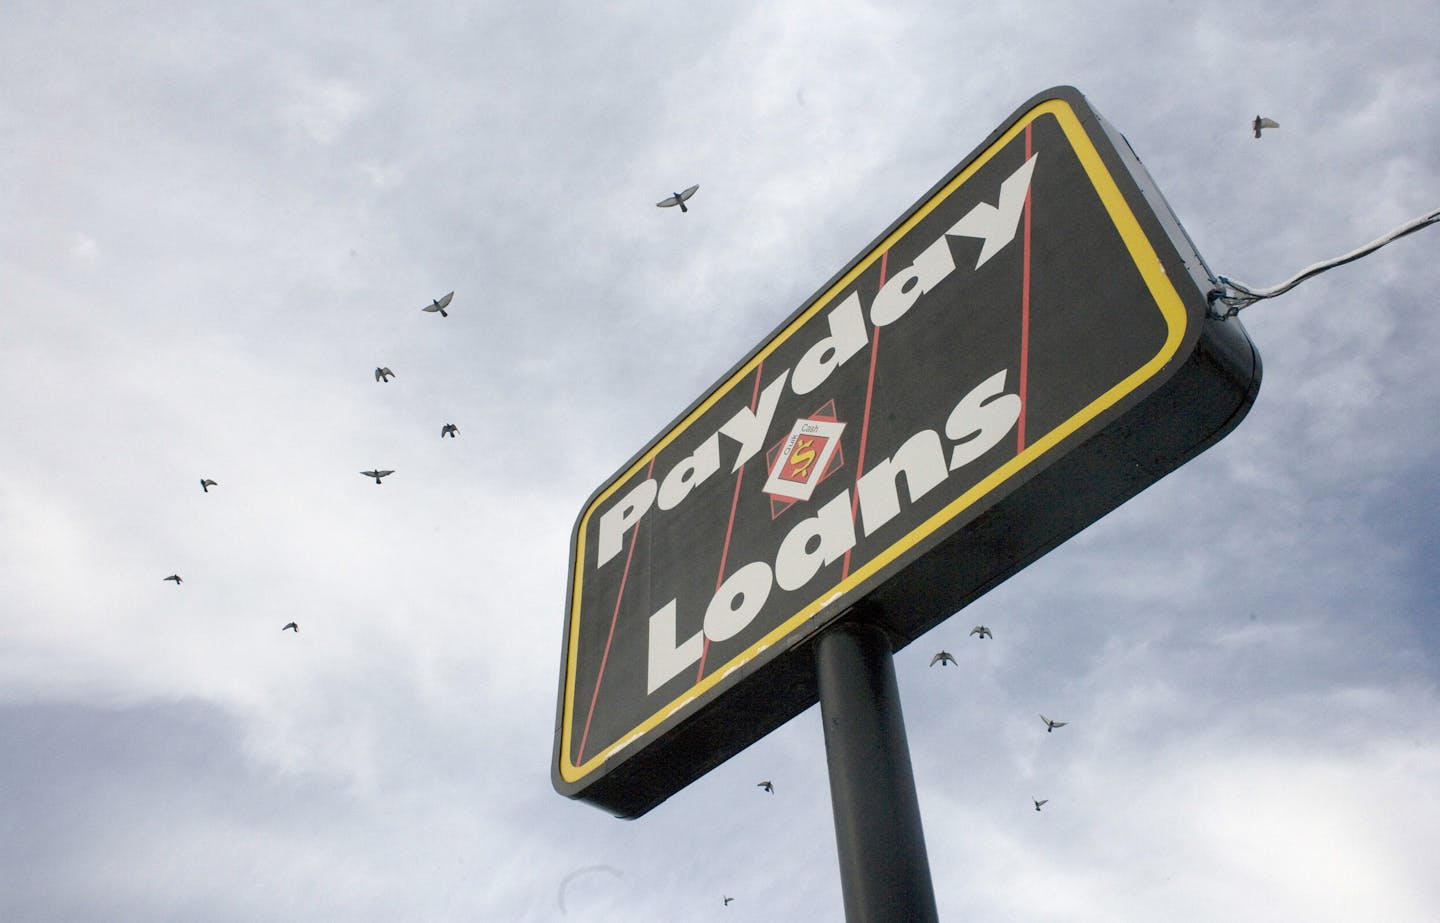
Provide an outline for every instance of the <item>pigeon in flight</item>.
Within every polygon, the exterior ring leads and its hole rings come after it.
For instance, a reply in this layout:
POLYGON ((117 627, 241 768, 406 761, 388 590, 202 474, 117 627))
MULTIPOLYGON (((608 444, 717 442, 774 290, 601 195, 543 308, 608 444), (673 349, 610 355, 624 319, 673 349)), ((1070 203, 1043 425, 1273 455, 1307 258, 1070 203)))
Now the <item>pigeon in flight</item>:
POLYGON ((1281 126, 1274 120, 1257 115, 1252 123, 1252 127, 1256 140, 1262 137, 1262 129, 1269 128, 1277 128, 1281 126))
POLYGON ((1042 714, 1040 716, 1042 720, 1047 726, 1047 733, 1052 732, 1054 729, 1065 726, 1069 722, 1059 721, 1053 721, 1042 714))
POLYGON ((162 579, 165 581, 173 581, 178 586, 183 582, 181 577, 177 574, 173 574, 162 579))
POLYGON ((211 479, 203 478, 200 481, 202 487, 202 491, 208 493, 208 486, 218 486, 217 482, 211 479))
POLYGON ((1035 807, 1036 812, 1040 812, 1042 804, 1048 803, 1048 799, 1041 799, 1037 800, 1032 798, 1032 801, 1034 801, 1035 807))
POLYGON ((298 634, 298 627, 297 622, 291 621, 282 628, 282 632, 285 630, 292 630, 298 634))
POLYGON ((444 310, 450 303, 453 298, 454 293, 453 291, 439 299, 433 300, 431 305, 422 308, 422 311, 433 313, 437 312, 443 317, 448 317, 448 313, 444 310))
POLYGON ((381 479, 395 472, 392 470, 366 470, 359 473, 365 476, 374 478, 377 485, 381 484, 381 479))
POLYGON ((735 899, 729 896, 723 896, 723 905, 727 907, 729 903, 735 899))
POLYGON ((952 655, 947 651, 941 650, 933 656, 929 666, 933 667, 937 662, 944 666, 951 664, 957 664, 952 655))
POLYGON ((971 630, 970 636, 979 635, 982 640, 986 638, 993 638, 993 634, 989 628, 983 625, 978 625, 971 630))
POLYGON ((763 789, 768 793, 773 794, 774 789, 771 781, 767 780, 757 784, 757 786, 763 789))
POLYGON ((442 428, 441 435, 443 439, 447 435, 454 439, 458 433, 458 427, 452 423, 446 423, 442 428))
POLYGON ((375 378, 377 382, 383 382, 388 383, 389 378, 395 377, 393 372, 387 367, 377 367, 375 370, 375 378))
POLYGON ((685 201, 692 197, 698 189, 698 184, 694 184, 681 192, 677 192, 657 203, 657 207, 672 207, 678 205, 683 213, 688 211, 685 201))

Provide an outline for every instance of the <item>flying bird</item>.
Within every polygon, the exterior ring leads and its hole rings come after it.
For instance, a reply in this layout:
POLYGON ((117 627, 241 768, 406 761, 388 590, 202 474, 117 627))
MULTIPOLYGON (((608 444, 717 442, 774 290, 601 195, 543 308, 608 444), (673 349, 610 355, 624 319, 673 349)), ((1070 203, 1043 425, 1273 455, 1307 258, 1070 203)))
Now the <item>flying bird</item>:
POLYGON ((982 639, 989 638, 993 638, 993 634, 989 628, 983 625, 978 625, 971 630, 970 635, 973 636, 978 634, 982 639))
POLYGON ((208 486, 218 486, 217 482, 211 479, 203 478, 200 481, 202 487, 202 491, 208 493, 208 486))
POLYGON ((1053 721, 1049 719, 1042 714, 1040 716, 1047 726, 1047 733, 1052 732, 1054 729, 1065 726, 1069 722, 1059 721, 1053 721))
POLYGON ((181 577, 177 574, 173 574, 162 579, 165 581, 174 581, 178 587, 183 581, 181 577))
POLYGON ((727 907, 729 903, 735 899, 729 896, 723 896, 723 905, 727 907))
POLYGON ((447 423, 442 427, 441 436, 443 439, 447 435, 454 439, 458 433, 458 427, 452 423, 447 423))
POLYGON ((443 317, 448 317, 448 313, 444 310, 450 303, 453 298, 454 293, 453 291, 439 299, 433 300, 431 305, 422 308, 422 311, 433 313, 437 312, 443 317))
POLYGON ((359 473, 365 476, 374 478, 377 485, 381 484, 381 479, 395 472, 392 470, 367 470, 359 473))
POLYGON ((768 780, 757 783, 757 787, 764 789, 768 793, 773 794, 774 789, 771 781, 768 780))
POLYGON ((388 383, 389 378, 395 377, 393 372, 387 367, 377 367, 375 370, 375 378, 377 382, 383 382, 388 383))
POLYGON ((1032 798, 1032 801, 1034 801, 1035 807, 1036 812, 1040 812, 1042 804, 1048 803, 1048 799, 1041 799, 1037 800, 1032 798))
POLYGON ((657 203, 657 207, 672 207, 678 205, 683 213, 689 210, 684 202, 692 197, 698 189, 698 184, 694 184, 681 192, 677 192, 657 203))
POLYGON ((933 656, 929 666, 933 667, 937 662, 944 666, 950 664, 955 664, 956 662, 952 655, 948 651, 942 650, 933 656))
POLYGON ((292 630, 298 634, 298 627, 297 622, 291 621, 282 628, 282 632, 285 630, 292 630))
POLYGON ((1262 137, 1262 129, 1269 128, 1277 128, 1281 126, 1274 120, 1257 115, 1252 123, 1252 127, 1256 140, 1262 137))

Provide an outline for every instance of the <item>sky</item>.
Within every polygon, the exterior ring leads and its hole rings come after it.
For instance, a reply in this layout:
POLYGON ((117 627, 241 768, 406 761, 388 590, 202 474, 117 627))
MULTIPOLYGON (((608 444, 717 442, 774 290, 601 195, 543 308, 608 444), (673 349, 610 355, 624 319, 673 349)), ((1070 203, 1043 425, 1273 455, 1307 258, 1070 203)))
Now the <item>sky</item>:
MULTIPOLYGON (((99 4, 11 0, 0 13, 0 919, 23 920, 830 920, 844 917, 818 708, 808 710, 635 821, 623 821, 555 793, 549 777, 572 525, 593 492, 1036 92, 1072 84, 1129 140, 1213 270, 1253 286, 1270 285, 1440 206, 1440 7, 1431 2, 1181 3, 540 3, 99 4), (654 203, 698 182, 688 215, 654 203), (1257 113, 1281 124, 1256 141, 1248 126, 1257 113), (447 319, 419 309, 453 289, 447 319), (379 488, 358 471, 395 469, 379 488)), ((1440 619, 1434 590, 1440 521, 1439 229, 1430 228, 1243 312, 1265 370, 1255 408, 1230 436, 896 654, 895 661, 940 917, 1004 921, 1433 920, 1440 916, 1440 619), (958 667, 927 667, 942 646, 958 667), (1046 735, 1039 713, 1070 722, 1046 735)))

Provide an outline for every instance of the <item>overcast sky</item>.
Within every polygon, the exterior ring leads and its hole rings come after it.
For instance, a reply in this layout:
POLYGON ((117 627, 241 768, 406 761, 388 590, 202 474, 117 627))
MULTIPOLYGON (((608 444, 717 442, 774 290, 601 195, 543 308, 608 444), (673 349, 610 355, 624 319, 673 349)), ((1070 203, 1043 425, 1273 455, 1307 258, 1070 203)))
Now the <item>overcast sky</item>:
MULTIPOLYGON (((635 822, 556 795, 549 772, 571 527, 586 497, 1030 97, 1072 83, 1128 138, 1214 270, 1265 286, 1440 205, 1440 7, 1430 0, 1371 3, 956 3, 114 4, 10 1, 0 12, 0 917, 9 920, 833 920, 843 913, 818 708, 809 710, 635 822), (653 203, 698 182, 688 215, 653 203), (1248 125, 1258 112, 1281 123, 1257 142, 1248 125), (448 319, 418 309, 454 289, 448 319), (380 488, 356 472, 394 468, 380 488)), ((1440 617, 1435 590, 1440 494, 1440 229, 1430 228, 1241 315, 1265 362, 1257 406, 1226 439, 899 653, 895 657, 941 918, 1008 921, 1440 919, 1440 617), (941 646, 957 654, 958 670, 926 666, 941 646), (1039 712, 1071 723, 1046 735, 1039 712)))

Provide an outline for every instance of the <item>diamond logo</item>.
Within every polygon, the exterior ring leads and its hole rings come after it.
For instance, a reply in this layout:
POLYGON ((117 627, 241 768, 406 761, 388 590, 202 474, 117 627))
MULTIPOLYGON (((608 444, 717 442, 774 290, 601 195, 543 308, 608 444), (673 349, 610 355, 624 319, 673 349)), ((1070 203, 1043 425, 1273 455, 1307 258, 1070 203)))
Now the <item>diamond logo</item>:
POLYGON ((771 474, 763 489, 765 493, 792 501, 807 501, 826 472, 831 459, 837 450, 845 424, 831 419, 803 418, 796 421, 771 467, 771 474))

